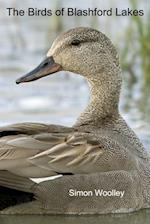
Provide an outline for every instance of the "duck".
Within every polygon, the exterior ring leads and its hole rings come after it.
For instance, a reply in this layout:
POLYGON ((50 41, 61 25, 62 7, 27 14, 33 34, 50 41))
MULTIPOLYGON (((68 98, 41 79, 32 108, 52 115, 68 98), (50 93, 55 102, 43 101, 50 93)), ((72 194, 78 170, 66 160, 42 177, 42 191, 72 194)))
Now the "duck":
POLYGON ((33 123, 28 122, 9 125, 0 128, 0 184, 2 190, 7 189, 25 193, 30 199, 13 203, 13 206, 9 204, 1 209, 0 214, 77 214, 75 215, 90 214, 127 213, 150 207, 150 156, 135 133, 128 125, 121 115, 118 108, 122 81, 122 74, 119 61, 119 56, 115 47, 111 41, 106 35, 99 31, 90 27, 75 27, 59 35, 54 41, 46 56, 39 66, 17 80, 16 84, 31 82, 49 75, 63 71, 67 71, 83 76, 89 85, 90 93, 90 99, 88 104, 75 123, 72 127, 51 124, 33 123), (95 190, 100 190, 107 192, 113 191, 118 192, 124 192, 122 198, 119 197, 119 193, 113 196, 95 195, 95 190), (51 177, 59 175, 59 177, 37 183, 31 178, 51 177), (76 194, 76 192, 86 192, 92 192, 87 197, 82 194, 76 194))

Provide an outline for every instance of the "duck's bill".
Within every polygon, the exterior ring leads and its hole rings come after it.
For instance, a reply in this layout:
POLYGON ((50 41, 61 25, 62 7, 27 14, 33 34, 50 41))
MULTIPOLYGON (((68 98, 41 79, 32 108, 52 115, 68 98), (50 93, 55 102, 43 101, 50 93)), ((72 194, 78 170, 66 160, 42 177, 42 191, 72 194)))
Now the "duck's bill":
POLYGON ((16 82, 17 84, 25 82, 30 82, 41 78, 57 72, 61 70, 61 65, 57 64, 54 60, 52 56, 50 57, 48 57, 41 62, 39 66, 38 66, 33 70, 20 78, 16 80, 16 82))

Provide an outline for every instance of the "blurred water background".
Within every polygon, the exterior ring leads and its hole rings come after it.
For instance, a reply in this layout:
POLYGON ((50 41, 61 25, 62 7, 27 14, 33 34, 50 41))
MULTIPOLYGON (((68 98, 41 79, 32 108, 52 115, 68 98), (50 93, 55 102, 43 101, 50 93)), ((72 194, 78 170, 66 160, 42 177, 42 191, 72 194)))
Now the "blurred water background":
MULTIPOLYGON (((89 94, 87 85, 84 79, 76 75, 62 72, 57 74, 26 85, 16 85, 15 80, 38 65, 45 55, 55 37, 63 31, 76 26, 90 26, 100 30, 109 36, 119 51, 124 80, 121 97, 120 108, 122 114, 129 124, 136 132, 147 149, 150 150, 150 81, 150 0, 143 1, 137 0, 110 0, 106 1, 98 0, 82 0, 71 1, 63 0, 44 0, 40 1, 30 0, 23 1, 15 0, 0 0, 0 125, 4 125, 13 123, 26 121, 52 123, 67 125, 72 125, 77 117, 86 105, 89 98, 89 94), (98 17, 59 17, 55 16, 49 17, 36 16, 30 17, 26 16, 20 17, 9 17, 6 8, 13 7, 26 10, 28 7, 32 7, 41 9, 45 8, 54 9, 65 7, 75 7, 82 9, 93 8, 108 9, 111 7, 117 7, 121 9, 131 8, 144 9, 145 16, 141 17, 98 17)), ((143 215, 137 216, 133 215, 125 217, 122 223, 148 223, 148 217, 147 213, 139 213, 143 215), (146 217, 141 221, 141 217, 146 217)), ((12 223, 12 219, 3 219, 1 216, 1 223, 12 223)), ((60 218, 53 217, 53 223, 60 223, 60 218)), ((110 217, 109 216, 109 223, 116 223, 116 219, 110 217)), ((101 223, 96 219, 92 218, 91 223, 101 223)), ((87 222, 87 218, 80 218, 81 223, 87 222)), ((62 217, 61 223, 66 223, 67 219, 62 217)), ((77 222, 75 217, 72 221, 69 218, 69 223, 77 222)), ((14 218, 13 223, 18 223, 19 218, 14 218)), ((31 223, 37 222, 38 216, 31 223)), ((49 223, 46 217, 44 223, 49 223)), ((103 220, 107 221, 107 217, 103 220)))

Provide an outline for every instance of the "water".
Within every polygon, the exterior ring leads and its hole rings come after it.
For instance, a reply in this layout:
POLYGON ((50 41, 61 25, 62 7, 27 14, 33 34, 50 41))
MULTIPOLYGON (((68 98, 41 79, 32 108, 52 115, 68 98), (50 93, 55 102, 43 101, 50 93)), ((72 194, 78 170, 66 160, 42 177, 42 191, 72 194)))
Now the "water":
MULTIPOLYGON (((64 73, 60 73, 37 81, 32 83, 21 85, 16 85, 15 80, 22 75, 39 64, 42 59, 45 55, 53 40, 56 36, 60 32, 76 25, 84 25, 99 24, 98 28, 104 32, 116 43, 121 40, 120 47, 124 41, 122 41, 126 27, 130 24, 128 17, 117 20, 116 18, 110 20, 103 17, 98 21, 96 20, 73 18, 69 21, 64 18, 61 20, 57 18, 37 17, 28 18, 18 17, 11 18, 6 15, 5 7, 12 6, 28 8, 29 3, 34 7, 53 7, 59 3, 61 6, 66 5, 66 1, 55 1, 54 5, 49 1, 44 1, 36 3, 30 0, 22 2, 11 0, 7 1, 1 0, 0 5, 2 12, 0 15, 0 35, 1 33, 0 45, 1 49, 0 54, 0 126, 13 123, 28 121, 61 124, 71 126, 84 108, 88 102, 89 96, 88 88, 85 81, 80 77, 74 74, 64 73), (118 31, 118 27, 121 27, 121 31, 118 31)), ((126 76, 132 76, 123 72, 124 84, 122 90, 120 108, 122 114, 128 123, 135 131, 149 152, 150 150, 150 119, 149 115, 150 111, 149 96, 149 92, 145 90, 142 85, 142 80, 134 83, 129 79, 127 83, 126 76)), ((71 216, 0 216, 0 223, 30 223, 34 224, 43 223, 43 224, 50 223, 69 223, 71 224, 79 222, 84 223, 124 223, 149 223, 149 210, 144 210, 134 213, 121 215, 89 216, 78 216, 80 217, 71 216)), ((112 0, 105 2, 101 0, 101 6, 97 0, 95 6, 105 8, 112 6, 112 0)), ((86 1, 86 8, 94 4, 92 0, 86 1)), ((78 1, 70 1, 70 6, 77 6, 78 1)), ((141 70, 137 67, 135 73, 141 77, 141 70)), ((85 2, 80 2, 80 6, 85 7, 85 2)), ((128 6, 128 2, 124 3, 124 7, 128 6)), ((117 4, 122 4, 121 1, 116 1, 117 4)))
POLYGON ((134 213, 128 214, 124 214, 100 215, 90 216, 92 215, 82 216, 67 216, 61 215, 57 216, 37 215, 30 216, 32 215, 21 216, 17 215, 18 216, 11 216, 4 215, 6 216, 0 216, 0 223, 3 224, 15 224, 22 223, 22 224, 26 223, 31 224, 42 224, 40 223, 47 224, 51 223, 54 224, 74 224, 78 223, 87 224, 117 224, 115 223, 124 224, 134 224, 132 223, 139 224, 149 224, 150 211, 149 209, 145 209, 134 213))

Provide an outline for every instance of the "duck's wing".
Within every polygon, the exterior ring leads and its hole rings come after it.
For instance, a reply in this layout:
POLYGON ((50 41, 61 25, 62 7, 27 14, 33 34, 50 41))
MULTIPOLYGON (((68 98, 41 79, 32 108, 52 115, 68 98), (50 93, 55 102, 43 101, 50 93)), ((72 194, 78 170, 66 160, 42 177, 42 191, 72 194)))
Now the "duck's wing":
POLYGON ((31 177, 36 177, 56 175, 56 173, 41 169, 40 167, 34 165, 29 162, 28 158, 40 153, 51 148, 56 145, 61 143, 65 141, 66 136, 73 130, 64 126, 54 125, 49 125, 34 123, 21 123, 19 124, 11 125, 4 127, 0 128, 0 170, 8 170, 17 174, 23 175, 31 177))
POLYGON ((77 129, 54 125, 46 125, 30 123, 24 123, 11 126, 2 129, 1 131, 0 146, 0 170, 6 170, 25 177, 43 177, 61 174, 76 174, 93 173, 113 170, 128 169, 133 169, 136 165, 136 158, 121 145, 121 144, 107 136, 99 136, 98 139, 91 133, 78 131, 77 129))
POLYGON ((67 133, 72 131, 74 129, 72 128, 59 125, 47 124, 38 123, 26 122, 24 123, 19 123, 11 125, 3 126, 5 127, 0 127, 0 137, 2 137, 12 135, 18 135, 22 134, 31 135, 41 133, 67 133))
POLYGON ((106 149, 101 140, 101 143, 97 141, 94 137, 89 135, 85 133, 79 133, 74 132, 73 134, 68 135, 64 142, 56 145, 50 149, 45 151, 30 158, 29 159, 30 162, 40 167, 53 170, 58 173, 74 173, 72 174, 81 173, 86 173, 99 172, 101 164, 100 165, 99 160, 103 155, 106 149))
POLYGON ((116 141, 112 139, 107 136, 99 136, 98 138, 91 133, 75 132, 67 136, 64 142, 56 145, 50 149, 45 151, 30 158, 29 159, 30 162, 38 166, 46 169, 50 169, 58 173, 66 173, 79 174, 103 172, 115 170, 130 170, 134 169, 137 165, 137 160, 135 156, 131 153, 124 147, 116 141))

